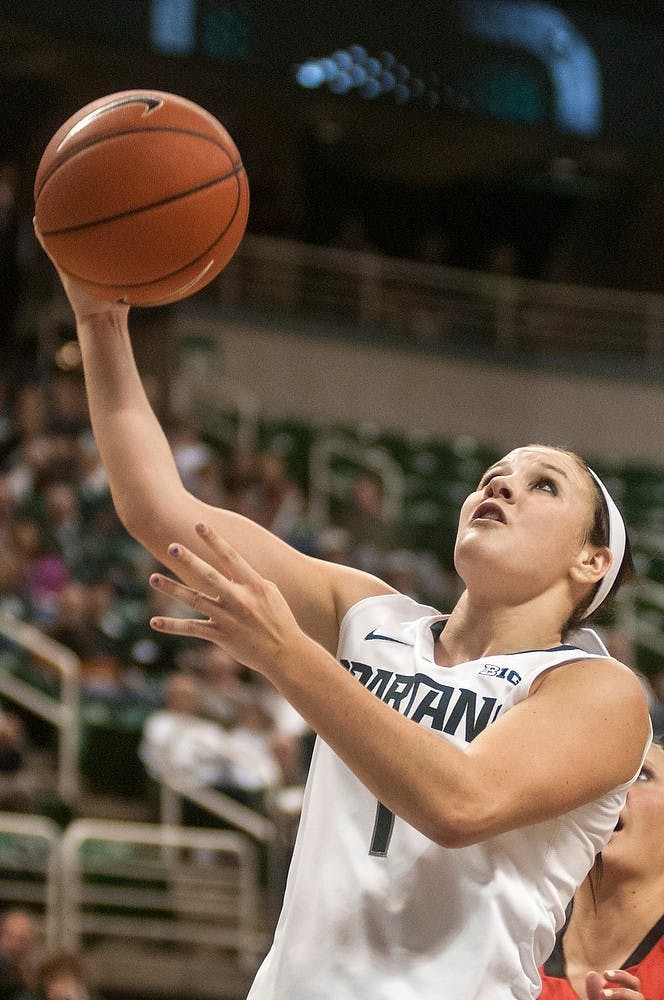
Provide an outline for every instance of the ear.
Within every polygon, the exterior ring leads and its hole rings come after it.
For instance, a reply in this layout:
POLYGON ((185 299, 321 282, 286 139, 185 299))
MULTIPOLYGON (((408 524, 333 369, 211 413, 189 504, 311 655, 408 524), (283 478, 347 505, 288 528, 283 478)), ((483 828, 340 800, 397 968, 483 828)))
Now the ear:
POLYGON ((592 546, 584 546, 579 553, 577 559, 570 568, 570 576, 573 582, 583 586, 596 584, 606 573, 611 565, 612 557, 610 550, 607 546, 596 547, 592 546))

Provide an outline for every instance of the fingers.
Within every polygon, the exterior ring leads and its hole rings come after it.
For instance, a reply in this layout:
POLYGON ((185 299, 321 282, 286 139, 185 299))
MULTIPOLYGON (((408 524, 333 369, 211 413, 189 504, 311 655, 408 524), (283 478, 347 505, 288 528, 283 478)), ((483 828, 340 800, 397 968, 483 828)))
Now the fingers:
POLYGON ((286 601, 276 585, 258 574, 233 548, 203 525, 198 525, 195 530, 210 548, 210 563, 178 543, 170 545, 168 551, 178 574, 186 584, 155 572, 150 578, 151 586, 190 607, 203 617, 183 619, 158 615, 151 619, 150 626, 157 631, 190 637, 198 637, 218 644, 240 662, 268 676, 281 665, 285 653, 304 637, 286 601))
POLYGON ((153 589, 158 590, 181 603, 185 604, 193 610, 207 617, 219 607, 220 601, 218 595, 204 593, 178 581, 157 573, 150 575, 149 582, 153 589))
POLYGON ((258 580, 259 576, 253 568, 227 541, 219 536, 209 526, 201 522, 196 525, 196 531, 198 535, 206 544, 214 555, 214 564, 231 581, 248 583, 258 580))
POLYGON ((199 522, 194 530, 210 549, 210 562, 200 557, 184 546, 178 543, 171 544, 168 548, 169 555, 176 558, 182 565, 183 571, 180 576, 186 574, 188 580, 193 580, 198 588, 210 594, 230 594, 229 584, 243 584, 259 590, 262 578, 234 548, 205 524, 199 522))
POLYGON ((589 972, 586 977, 586 984, 587 1000, 644 1000, 639 979, 625 970, 606 970, 602 976, 595 972, 589 972))
POLYGON ((602 998, 611 998, 611 1000, 645 1000, 641 991, 640 980, 635 976, 624 970, 608 970, 603 973, 608 986, 603 989, 602 994, 602 998))
POLYGON ((196 638, 218 643, 219 639, 218 627, 209 619, 199 618, 194 619, 180 618, 175 618, 164 616, 155 616, 150 619, 149 624, 154 631, 190 638, 196 638))
POLYGON ((149 622, 156 630, 188 635, 205 633, 204 637, 209 638, 210 620, 214 619, 217 625, 224 608, 238 610, 242 603, 238 598, 238 589, 250 575, 254 579, 261 579, 232 547, 218 537, 203 525, 198 525, 196 531, 209 545, 214 554, 214 562, 220 564, 221 571, 179 543, 170 544, 168 553, 182 564, 182 576, 193 582, 192 586, 159 573, 153 573, 148 581, 153 588, 186 605, 203 617, 204 621, 157 616, 149 622))
POLYGON ((585 983, 587 1000, 602 1000, 602 993, 603 977, 596 972, 592 971, 587 973, 585 983))

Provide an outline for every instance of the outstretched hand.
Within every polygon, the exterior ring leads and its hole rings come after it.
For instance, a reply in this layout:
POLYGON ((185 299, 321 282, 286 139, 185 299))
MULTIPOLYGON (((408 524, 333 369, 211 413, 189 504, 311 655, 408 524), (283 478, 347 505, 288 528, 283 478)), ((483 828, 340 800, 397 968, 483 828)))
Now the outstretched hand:
POLYGON ((62 270, 54 260, 45 245, 42 235, 33 220, 35 235, 42 248, 51 261, 58 275, 77 322, 82 322, 96 315, 109 315, 114 314, 125 320, 129 310, 129 306, 120 302, 95 298, 86 291, 82 284, 62 270))
POLYGON ((589 972, 586 977, 586 986, 587 1000, 638 1000, 647 1000, 641 991, 641 985, 638 978, 623 970, 606 971, 603 976, 595 972, 589 972), (607 987, 603 986, 606 981, 607 987))
POLYGON ((169 546, 169 554, 182 563, 184 576, 196 584, 191 587, 156 572, 149 578, 152 587, 191 607, 200 617, 193 618, 153 617, 149 623, 156 631, 207 640, 220 646, 241 663, 269 677, 287 657, 298 655, 298 651, 309 641, 298 625, 285 599, 275 584, 263 578, 226 542, 205 525, 198 524, 195 531, 210 549, 210 563, 203 560, 177 542, 169 546))

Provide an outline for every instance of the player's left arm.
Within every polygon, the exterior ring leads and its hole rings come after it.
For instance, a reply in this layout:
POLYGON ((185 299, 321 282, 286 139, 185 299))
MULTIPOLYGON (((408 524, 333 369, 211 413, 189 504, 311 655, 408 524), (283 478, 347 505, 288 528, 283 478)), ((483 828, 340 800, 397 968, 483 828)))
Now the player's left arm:
POLYGON ((187 579, 201 580, 198 591, 156 574, 151 584, 192 607, 202 617, 188 620, 159 618, 151 623, 158 630, 202 638, 219 644, 241 662, 265 675, 383 805, 439 844, 450 847, 464 846, 512 829, 554 817, 594 799, 631 778, 639 768, 649 731, 648 709, 640 682, 629 668, 611 659, 587 659, 564 664, 538 678, 529 696, 487 728, 464 750, 399 714, 370 693, 328 653, 300 629, 278 588, 255 572, 226 542, 210 533, 208 540, 218 570, 179 546, 177 556, 185 565, 187 579))

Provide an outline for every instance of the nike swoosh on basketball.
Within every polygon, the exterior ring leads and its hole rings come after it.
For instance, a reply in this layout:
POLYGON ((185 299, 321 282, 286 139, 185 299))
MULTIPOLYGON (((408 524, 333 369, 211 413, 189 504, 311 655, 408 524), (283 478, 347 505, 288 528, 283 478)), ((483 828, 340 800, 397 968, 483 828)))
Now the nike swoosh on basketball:
POLYGON ((396 638, 376 633, 374 628, 365 636, 365 640, 382 640, 400 644, 412 647, 413 644, 396 638))

